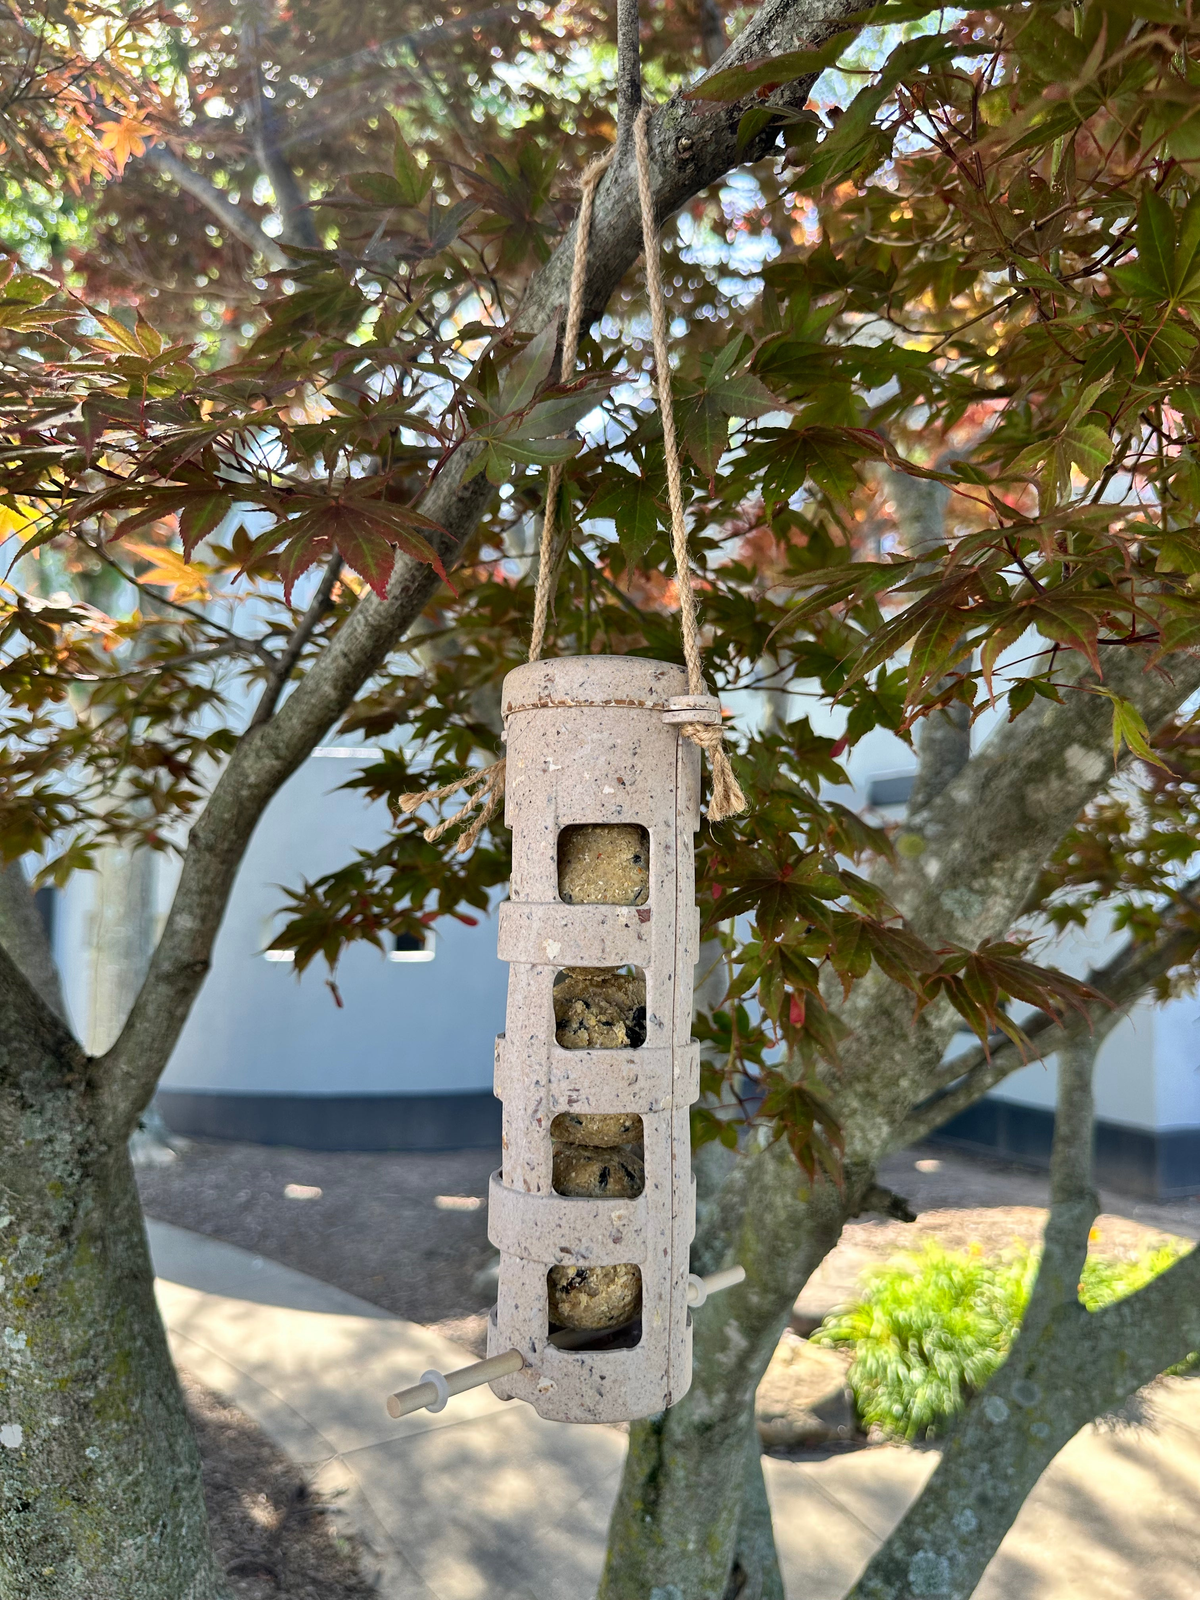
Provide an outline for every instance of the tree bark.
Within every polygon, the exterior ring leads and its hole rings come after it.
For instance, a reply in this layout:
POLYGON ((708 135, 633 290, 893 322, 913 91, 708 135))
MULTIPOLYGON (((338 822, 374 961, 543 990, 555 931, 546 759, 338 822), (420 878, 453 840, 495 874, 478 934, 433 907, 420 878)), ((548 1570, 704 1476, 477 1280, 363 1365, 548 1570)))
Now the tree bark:
POLYGON ((52 949, 36 905, 33 892, 18 860, 0 869, 0 942, 20 971, 54 1014, 64 1021, 66 1016, 59 975, 52 949))
POLYGON ((125 1141, 98 1135, 91 1063, 63 1026, 46 1011, 5 953, 0 950, 0 1146, 6 1154, 0 1177, 0 1600, 225 1600, 227 1592, 210 1555, 199 1460, 154 1302, 151 1265, 125 1141))
MULTIPOLYGON (((857 985, 841 1014, 852 1030, 826 1088, 847 1145, 844 1193, 825 1182, 802 1195, 802 1174, 780 1147, 742 1158, 712 1201, 702 1205, 692 1259, 701 1273, 736 1260, 747 1266, 748 1282, 720 1298, 720 1316, 696 1315, 693 1386, 686 1398, 662 1416, 633 1424, 624 1478, 609 1528, 609 1553, 599 1600, 645 1600, 655 1589, 676 1582, 689 1600, 723 1600, 731 1573, 744 1481, 726 1465, 746 1446, 755 1392, 798 1293, 868 1194, 876 1161, 901 1142, 912 1113, 944 1080, 943 1057, 959 1018, 949 1005, 930 1005, 913 1024, 911 994, 875 971, 857 985)), ((886 887, 928 939, 978 942, 1004 934, 1025 901, 1033 875, 1086 803, 1111 780, 1111 738, 1107 714, 1092 711, 1100 697, 1080 693, 1063 716, 1041 714, 1000 729, 926 807, 916 836, 931 846, 886 875, 886 887)), ((1151 728, 1160 725, 1200 682, 1200 659, 1177 658, 1175 680, 1150 679, 1136 651, 1106 661, 1106 682, 1143 707, 1151 728)), ((1154 964, 1135 957, 1118 962, 1121 976, 1140 973, 1146 987, 1153 980, 1154 964)), ((1084 1408, 1050 1456, 1094 1414, 1084 1408)), ((1095 1329, 1115 1327, 1114 1306, 1092 1321, 1095 1329)), ((993 1082, 1022 1064, 1014 1050, 993 1082)), ((1136 1387, 1181 1355, 1168 1354, 1136 1387)))
POLYGON ((774 1537, 771 1513, 762 1468, 762 1452, 756 1430, 747 1447, 746 1470, 732 1566, 724 1600, 786 1600, 774 1537))
POLYGON ((1100 1206, 1092 1187, 1092 1072, 1098 1041, 1080 1032, 1060 1050, 1058 1104, 1051 1170, 1051 1208, 1039 1273, 1023 1325, 1008 1360, 969 1405, 948 1439, 942 1460, 919 1499, 872 1560, 848 1600, 919 1600, 926 1595, 968 1600, 1038 1479, 1062 1447, 1086 1424, 1123 1401, 1168 1366, 1185 1358, 1200 1343, 1200 1258, 1195 1251, 1146 1288, 1099 1312, 1089 1314, 1078 1301, 1078 1283, 1087 1253, 1088 1233, 1100 1206))
POLYGON ((692 1267, 701 1274, 735 1262, 746 1268, 747 1280, 695 1312, 693 1385, 686 1398, 668 1411, 631 1425, 628 1459, 612 1519, 600 1600, 644 1600, 657 1589, 693 1600, 724 1600, 738 1543, 746 1472, 730 1468, 758 1448, 753 1419, 754 1392, 786 1324, 796 1291, 837 1240, 847 1204, 853 1209, 866 1175, 848 1173, 846 1197, 828 1183, 816 1185, 807 1197, 802 1194, 802 1177, 789 1151, 776 1143, 738 1158, 728 1178, 702 1206, 692 1267))

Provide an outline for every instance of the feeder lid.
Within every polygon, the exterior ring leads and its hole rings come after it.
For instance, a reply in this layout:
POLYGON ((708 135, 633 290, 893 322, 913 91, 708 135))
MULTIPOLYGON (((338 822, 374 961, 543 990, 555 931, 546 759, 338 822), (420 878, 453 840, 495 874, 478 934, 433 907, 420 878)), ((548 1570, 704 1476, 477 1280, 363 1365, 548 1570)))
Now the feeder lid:
MULTIPOLYGON (((502 692, 502 707, 504 718, 527 710, 584 707, 621 707, 665 711, 669 703, 687 695, 687 675, 681 666, 637 657, 591 655, 583 657, 557 657, 522 665, 505 676, 502 692)), ((683 720, 702 720, 690 713, 683 720)))

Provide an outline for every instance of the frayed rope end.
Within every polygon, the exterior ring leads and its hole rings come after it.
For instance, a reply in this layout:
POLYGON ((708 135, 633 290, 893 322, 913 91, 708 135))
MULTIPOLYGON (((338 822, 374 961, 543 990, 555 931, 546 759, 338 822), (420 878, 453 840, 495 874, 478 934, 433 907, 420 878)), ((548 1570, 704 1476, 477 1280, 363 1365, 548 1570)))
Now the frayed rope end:
POLYGON ((464 820, 477 806, 482 808, 456 843, 456 853, 465 854, 476 842, 482 829, 493 817, 504 794, 505 780, 505 758, 440 788, 403 794, 399 800, 400 811, 408 815, 427 802, 434 803, 460 792, 475 790, 460 809, 450 817, 423 830, 423 836, 427 842, 435 842, 458 823, 464 820))
POLYGON ((748 811, 748 803, 733 771, 725 745, 723 728, 712 724, 688 723, 681 726, 680 733, 699 746, 708 756, 712 786, 706 814, 710 823, 719 822, 748 811))

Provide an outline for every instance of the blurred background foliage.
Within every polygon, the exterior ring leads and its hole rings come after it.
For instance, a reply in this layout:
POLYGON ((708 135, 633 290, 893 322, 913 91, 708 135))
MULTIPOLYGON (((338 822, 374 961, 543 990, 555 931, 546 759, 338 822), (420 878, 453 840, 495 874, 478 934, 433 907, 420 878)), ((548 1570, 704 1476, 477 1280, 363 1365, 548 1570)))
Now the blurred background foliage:
MULTIPOLYGON (((740 106, 744 134, 775 125, 776 152, 700 194, 663 232, 694 562, 710 675, 722 694, 762 690, 768 714, 736 725, 749 817, 702 836, 701 899, 728 966, 731 1002, 713 1016, 708 1089, 730 1096, 747 1071, 766 1081, 768 1111, 806 1166, 837 1159, 815 1072, 838 1059, 837 996, 878 966, 924 1003, 945 995, 979 1036, 1015 1031, 1007 1001, 1056 1010, 1084 999, 1033 934, 1104 912, 1145 940, 1189 917, 1198 828, 1196 743, 1189 710, 1153 738, 1135 708, 1088 674, 1112 650, 1138 649, 1157 671, 1200 643, 1197 422, 1200 412, 1200 23, 1160 0, 928 11, 919 0, 888 0, 819 52, 715 75, 696 94, 740 106), (839 802, 846 750, 880 727, 910 741, 921 724, 1034 714, 1041 702, 1108 693, 1121 782, 1071 834, 1007 941, 976 950, 928 945, 903 927, 872 873, 908 836, 839 802), (806 110, 780 113, 771 83, 820 70, 806 110)), ((505 330, 527 284, 575 216, 580 170, 615 138, 615 17, 600 5, 200 4, 127 8, 36 1, 6 13, 0 105, 6 281, 0 297, 0 528, 15 559, 4 595, 0 847, 60 881, 113 838, 176 850, 222 759, 272 711, 370 588, 385 594, 396 557, 439 564, 439 529, 421 512, 422 493, 461 449, 494 486, 483 520, 408 641, 366 688, 341 725, 386 750, 354 783, 385 801, 496 759, 500 679, 525 657, 546 463, 566 461, 563 513, 573 533, 558 575, 552 648, 678 658, 677 593, 669 556, 661 427, 650 389, 648 323, 639 273, 630 274, 581 345, 579 373, 554 381, 554 328, 529 342, 505 330)), ((309 960, 483 907, 507 873, 507 836, 498 822, 466 857, 399 822, 387 845, 294 892, 281 941, 309 960)), ((712 0, 666 0, 642 7, 645 84, 653 98, 695 83, 750 12, 712 0)), ((1188 947, 1162 988, 1191 980, 1188 947)), ((701 1114, 697 1137, 721 1136, 720 1119, 701 1114)))

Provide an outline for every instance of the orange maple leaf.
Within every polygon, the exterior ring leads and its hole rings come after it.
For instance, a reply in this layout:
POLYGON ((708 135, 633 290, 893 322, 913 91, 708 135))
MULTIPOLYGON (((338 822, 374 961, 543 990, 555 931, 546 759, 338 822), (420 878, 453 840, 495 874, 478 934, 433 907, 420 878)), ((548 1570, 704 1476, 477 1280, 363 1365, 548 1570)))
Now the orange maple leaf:
POLYGON ((205 564, 188 564, 179 553, 161 546, 157 546, 126 539, 122 546, 151 563, 151 569, 138 575, 139 581, 169 590, 169 598, 177 602, 202 601, 211 598, 207 579, 215 569, 205 564))
POLYGON ((139 113, 99 123, 102 147, 110 151, 117 173, 121 174, 131 156, 141 156, 155 136, 139 113))

